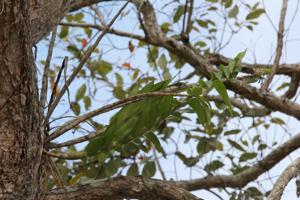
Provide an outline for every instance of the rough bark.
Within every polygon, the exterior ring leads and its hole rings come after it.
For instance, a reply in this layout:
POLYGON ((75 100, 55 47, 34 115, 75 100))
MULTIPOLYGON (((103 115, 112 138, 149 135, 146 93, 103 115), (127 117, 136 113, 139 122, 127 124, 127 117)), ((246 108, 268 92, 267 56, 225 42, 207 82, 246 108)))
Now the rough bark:
POLYGON ((0 191, 0 199, 11 199, 18 200, 25 199, 29 200, 38 198, 39 181, 38 179, 39 167, 42 151, 41 146, 43 142, 39 130, 39 123, 36 72, 34 66, 31 48, 29 12, 29 0, 5 0, 4 9, 0 16, 0 77, 1 81, 0 94, 0 191))
POLYGON ((139 177, 116 177, 116 178, 105 180, 97 180, 82 186, 66 188, 67 189, 57 190, 53 191, 46 196, 46 200, 65 200, 69 199, 84 200, 108 200, 106 199, 115 200, 120 200, 126 198, 131 198, 145 200, 153 200, 151 199, 160 200, 201 200, 201 198, 198 198, 185 190, 177 186, 175 182, 156 180, 152 180, 147 178, 139 177))

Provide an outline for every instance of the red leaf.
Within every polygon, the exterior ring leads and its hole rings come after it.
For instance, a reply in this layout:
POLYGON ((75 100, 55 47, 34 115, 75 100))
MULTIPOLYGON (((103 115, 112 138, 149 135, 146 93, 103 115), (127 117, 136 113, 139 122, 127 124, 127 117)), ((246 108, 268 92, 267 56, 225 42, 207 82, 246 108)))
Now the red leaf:
POLYGON ((87 40, 86 39, 82 39, 81 42, 83 49, 87 44, 87 40))
POLYGON ((131 69, 131 67, 130 63, 126 62, 122 64, 123 67, 129 69, 131 69))

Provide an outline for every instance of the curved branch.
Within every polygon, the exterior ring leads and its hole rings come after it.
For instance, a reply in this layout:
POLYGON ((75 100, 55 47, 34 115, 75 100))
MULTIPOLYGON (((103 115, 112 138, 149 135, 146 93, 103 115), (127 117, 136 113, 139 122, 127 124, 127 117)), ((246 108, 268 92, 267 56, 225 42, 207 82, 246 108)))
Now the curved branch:
POLYGON ((277 36, 277 46, 276 53, 273 66, 272 65, 272 70, 271 74, 269 74, 264 82, 263 81, 262 88, 264 90, 268 90, 268 88, 279 66, 279 64, 282 54, 283 43, 284 31, 285 27, 284 26, 286 15, 288 4, 288 0, 283 0, 281 11, 279 24, 277 36))
POLYGON ((274 185, 272 190, 269 196, 268 195, 268 200, 280 200, 283 192, 285 188, 292 178, 294 178, 299 171, 300 169, 300 158, 298 158, 287 167, 280 176, 274 185))
POLYGON ((115 178, 103 180, 98 180, 88 183, 84 185, 80 186, 69 187, 65 189, 51 191, 45 196, 45 200, 68 200, 72 199, 81 200, 105 200, 109 199, 114 200, 118 199, 131 198, 145 200, 151 200, 155 199, 160 200, 202 200, 175 184, 174 182, 167 182, 159 180, 140 177, 125 177, 121 176, 115 178))
POLYGON ((59 148, 73 145, 87 141, 92 139, 96 137, 97 136, 98 136, 104 132, 104 130, 101 130, 87 135, 85 135, 81 137, 71 140, 61 143, 57 144, 55 143, 51 143, 48 145, 45 146, 50 149, 51 148, 59 148))
POLYGON ((257 177, 269 170, 277 164, 289 154, 300 147, 299 139, 300 141, 300 133, 299 133, 272 151, 264 158, 253 166, 235 175, 221 176, 209 176, 204 178, 196 179, 188 181, 181 181, 177 183, 187 190, 192 191, 202 189, 216 188, 223 187, 239 188, 243 187, 252 181, 257 179, 257 177))
MULTIPOLYGON (((144 30, 149 32, 145 33, 148 37, 149 41, 155 41, 155 43, 160 43, 160 46, 165 48, 179 57, 183 59, 193 67, 194 67, 198 74, 207 77, 209 80, 211 72, 217 70, 210 64, 206 58, 198 53, 192 48, 180 43, 173 38, 169 38, 163 34, 160 28, 157 24, 154 8, 148 0, 144 0, 142 4, 136 3, 137 9, 138 7, 143 16, 145 28, 144 30)), ((277 111, 293 116, 298 119, 300 119, 300 105, 295 103, 291 101, 287 98, 277 97, 273 93, 266 91, 262 91, 252 86, 244 84, 243 81, 226 81, 224 82, 227 88, 240 95, 250 100, 253 100, 259 103, 272 110, 277 111)))

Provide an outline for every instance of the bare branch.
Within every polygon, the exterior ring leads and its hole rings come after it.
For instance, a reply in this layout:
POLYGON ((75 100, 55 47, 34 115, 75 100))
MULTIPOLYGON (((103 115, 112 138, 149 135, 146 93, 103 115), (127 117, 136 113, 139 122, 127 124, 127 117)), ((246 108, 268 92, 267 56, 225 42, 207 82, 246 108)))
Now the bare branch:
POLYGON ((284 97, 291 99, 292 98, 296 95, 299 85, 300 79, 300 74, 298 73, 294 74, 291 78, 290 85, 289 83, 289 88, 284 95, 284 97))
MULTIPOLYGON (((241 101, 236 98, 230 98, 230 100, 233 106, 236 107, 242 112, 243 116, 248 117, 260 117, 265 116, 270 114, 271 112, 270 110, 264 107, 250 107, 246 104, 242 103, 241 101)), ((220 96, 213 96, 205 95, 205 98, 209 100, 210 101, 220 102, 224 102, 224 99, 220 96)))
MULTIPOLYGON (((254 64, 246 63, 241 63, 242 71, 242 72, 250 74, 259 75, 262 73, 268 72, 272 67, 272 65, 265 64, 259 63, 254 64)), ((146 37, 132 33, 126 32, 124 31, 111 28, 108 32, 109 33, 117 36, 130 38, 145 42, 156 46, 160 46, 162 45, 158 41, 148 40, 146 37)), ((295 63, 297 64, 280 64, 276 72, 276 74, 291 76, 292 76, 296 73, 300 73, 300 64, 295 63)), ((231 59, 219 54, 206 54, 204 59, 207 59, 210 64, 216 65, 218 66, 222 64, 224 65, 228 65, 228 63, 233 59, 231 59)), ((99 30, 103 30, 105 28, 102 26, 94 24, 72 23, 61 22, 60 25, 72 27, 89 28, 91 28, 99 30)))
POLYGON ((101 200, 112 199, 110 200, 129 198, 133 199, 150 200, 154 199, 161 200, 202 200, 189 192, 183 189, 178 186, 173 182, 166 182, 159 180, 140 177, 117 177, 105 180, 96 180, 81 186, 68 187, 64 190, 54 190, 46 194, 45 200, 68 200, 72 199, 81 200, 92 200, 96 199, 101 200))
POLYGON ((269 196, 268 195, 268 200, 280 200, 283 192, 285 188, 290 181, 290 180, 296 176, 300 169, 300 158, 298 158, 288 166, 283 172, 277 180, 273 187, 273 188, 269 196))
MULTIPOLYGON (((119 36, 126 37, 142 41, 146 42, 146 41, 148 42, 146 38, 140 35, 135 34, 126 32, 119 30, 117 30, 112 28, 107 31, 107 33, 113 34, 119 36)), ((72 23, 62 22, 58 25, 73 27, 88 28, 93 28, 102 31, 105 29, 103 26, 94 24, 76 23, 72 23)))
POLYGON ((184 188, 191 191, 202 189, 206 189, 222 187, 226 187, 239 188, 243 187, 253 180, 257 179, 257 177, 269 170, 277 164, 289 154, 294 151, 300 147, 299 139, 300 141, 300 133, 299 133, 272 151, 264 158, 253 166, 235 175, 223 176, 210 176, 203 178, 186 181, 179 181, 178 183, 184 188))
POLYGON ((56 153, 45 151, 43 152, 48 156, 62 159, 73 160, 81 159, 87 157, 87 156, 86 152, 82 151, 74 152, 68 152, 56 153))
POLYGON ((55 26, 52 32, 52 34, 48 50, 48 54, 47 56, 45 65, 44 70, 42 81, 42 86, 40 94, 40 98, 41 114, 39 115, 43 116, 44 115, 43 111, 44 112, 47 96, 48 81, 49 73, 50 73, 49 70, 52 57, 53 50, 54 48, 55 40, 57 32, 57 26, 55 26))
POLYGON ((285 29, 284 25, 286 14, 288 4, 288 0, 283 0, 280 17, 279 26, 277 34, 277 45, 276 54, 273 65, 271 74, 268 76, 262 85, 262 90, 267 90, 278 68, 282 53, 283 44, 284 30, 285 29))
POLYGON ((73 145, 87 141, 92 139, 98 136, 104 132, 104 130, 99 130, 101 131, 97 131, 93 133, 71 140, 61 143, 57 144, 55 143, 51 143, 48 145, 45 146, 48 148, 59 148, 73 145))

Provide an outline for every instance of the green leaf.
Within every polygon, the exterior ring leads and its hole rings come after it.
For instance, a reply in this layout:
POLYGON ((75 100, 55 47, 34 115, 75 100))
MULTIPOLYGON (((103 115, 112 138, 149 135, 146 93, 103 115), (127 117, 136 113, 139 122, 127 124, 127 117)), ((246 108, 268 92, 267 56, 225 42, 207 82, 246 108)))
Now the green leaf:
POLYGON ((91 100, 89 96, 84 96, 83 100, 84 102, 85 109, 88 110, 91 106, 91 100))
POLYGON ((160 69, 165 69, 167 66, 167 60, 165 54, 162 54, 159 59, 158 61, 158 65, 162 68, 160 69))
POLYGON ((121 87, 122 89, 123 85, 123 80, 122 76, 118 73, 115 73, 115 75, 117 82, 117 87, 121 87))
POLYGON ((133 163, 130 167, 127 172, 127 176, 138 176, 139 174, 138 165, 135 163, 133 163))
POLYGON ((69 27, 67 26, 62 26, 61 31, 59 35, 60 39, 61 37, 62 39, 67 37, 69 32, 69 27))
POLYGON ((68 15, 67 14, 66 19, 68 22, 72 22, 73 18, 73 15, 68 15))
POLYGON ((219 80, 214 80, 212 83, 214 88, 215 88, 220 95, 223 99, 225 103, 228 107, 230 114, 233 115, 232 109, 232 105, 228 95, 227 92, 225 85, 219 80))
POLYGON ((75 185, 84 174, 84 172, 79 172, 79 173, 74 176, 74 177, 69 180, 69 185, 71 186, 75 185))
POLYGON ((228 17, 231 18, 236 18, 239 12, 239 9, 237 5, 235 5, 228 13, 228 17))
POLYGON ((210 123, 210 113, 206 113, 211 111, 209 109, 205 109, 205 103, 203 103, 203 100, 199 98, 193 98, 189 100, 188 103, 192 108, 194 110, 198 117, 199 122, 204 125, 209 125, 210 123))
POLYGON ((252 152, 245 152, 247 153, 243 153, 240 157, 239 161, 242 162, 256 158, 257 154, 258 153, 252 152))
POLYGON ((97 153, 97 158, 99 166, 102 166, 105 162, 106 158, 107 160, 107 155, 104 153, 99 153, 98 155, 97 153))
POLYGON ((273 123, 279 125, 283 125, 286 123, 280 118, 274 117, 276 118, 272 118, 271 121, 273 123))
POLYGON ((110 72, 112 71, 112 65, 109 63, 103 60, 99 60, 101 61, 94 63, 95 67, 95 68, 100 75, 106 75, 110 72))
POLYGON ((82 18, 83 20, 84 15, 81 11, 80 13, 75 14, 74 18, 76 22, 81 22, 82 18))
POLYGON ((184 6, 180 5, 182 6, 178 6, 173 17, 173 23, 177 23, 183 15, 184 13, 184 9, 185 11, 184 6))
POLYGON ((233 0, 225 0, 225 8, 229 8, 232 4, 233 2, 233 0))
POLYGON ((115 159, 111 159, 107 164, 106 166, 105 164, 105 171, 108 172, 108 175, 113 175, 118 172, 119 169, 121 165, 121 159, 119 158, 115 159))
POLYGON ((165 33, 169 32, 170 30, 170 28, 171 24, 166 22, 161 25, 161 30, 165 33))
POLYGON ((205 166, 204 170, 209 172, 213 172, 219 169, 225 165, 220 161, 218 160, 215 160, 213 161, 207 165, 205 166))
POLYGON ((195 43, 195 46, 204 47, 208 45, 203 41, 199 41, 195 43))
POLYGON ((84 96, 86 92, 86 88, 87 89, 85 84, 84 84, 77 90, 76 94, 76 98, 75 96, 76 100, 77 101, 81 100, 84 96))
POLYGON ((158 138, 153 132, 150 132, 145 135, 145 136, 155 147, 159 152, 165 154, 165 153, 158 138))
POLYGON ((224 136, 231 135, 235 135, 241 132, 241 130, 239 129, 234 129, 232 130, 226 131, 224 132, 224 136))
POLYGON ((200 158, 200 156, 192 157, 187 158, 185 155, 178 151, 175 153, 180 159, 181 159, 186 166, 191 167, 197 164, 200 158))
POLYGON ((106 143, 107 136, 103 134, 104 135, 102 135, 91 140, 86 147, 85 150, 86 151, 88 156, 90 156, 94 155, 102 148, 103 148, 105 141, 106 143))
POLYGON ((143 171, 142 169, 142 176, 147 177, 151 177, 155 175, 156 170, 156 166, 154 162, 152 161, 148 162, 144 165, 143 171))
POLYGON ((113 90, 113 94, 116 98, 120 99, 124 99, 126 96, 126 92, 120 87, 115 87, 113 90))
POLYGON ((203 20, 197 19, 196 21, 199 26, 203 28, 208 28, 208 22, 203 20))
POLYGON ((265 10, 263 9, 257 9, 251 12, 247 15, 246 20, 252 20, 257 18, 264 13, 265 13, 265 10))
POLYGON ((81 111, 80 106, 77 102, 71 102, 71 106, 70 104, 71 108, 72 112, 73 111, 75 115, 79 115, 80 113, 80 109, 81 111))
POLYGON ((245 150, 241 145, 234 141, 230 139, 226 140, 228 141, 230 145, 236 149, 240 150, 241 151, 245 152, 245 150))

